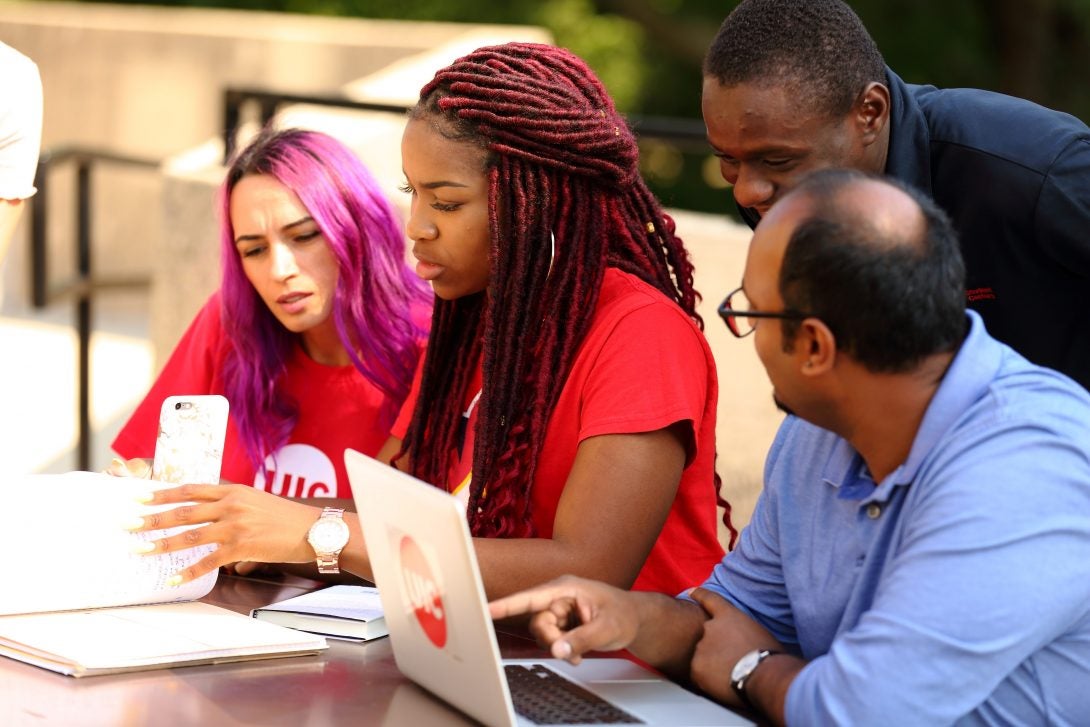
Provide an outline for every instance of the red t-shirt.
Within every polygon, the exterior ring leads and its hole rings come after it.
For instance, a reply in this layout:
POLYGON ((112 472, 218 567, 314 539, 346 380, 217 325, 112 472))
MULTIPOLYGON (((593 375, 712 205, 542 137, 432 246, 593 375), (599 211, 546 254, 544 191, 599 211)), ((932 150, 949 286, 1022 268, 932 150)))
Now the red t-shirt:
MULTIPOLYGON (((606 272, 594 317, 550 419, 532 489, 532 515, 539 537, 551 537, 557 506, 580 443, 591 436, 657 431, 681 420, 692 424, 692 445, 674 503, 658 539, 632 588, 674 594, 704 580, 724 554, 718 539, 714 473, 717 378, 711 351, 702 333, 686 314, 663 294, 632 275, 610 268, 606 272)), ((452 467, 444 487, 466 498, 469 488, 463 488, 471 469, 473 437, 477 408, 471 409, 462 455, 452 467)), ((391 433, 403 440, 418 396, 421 372, 419 366, 412 390, 391 433)), ((464 395, 463 410, 468 409, 481 384, 479 371, 464 395)))
MULTIPOLYGON (((379 415, 388 397, 353 366, 327 366, 315 362, 297 345, 288 361, 281 390, 297 403, 299 416, 286 445, 266 461, 268 477, 262 477, 248 459, 233 417, 229 418, 224 448, 221 478, 226 481, 251 485, 284 497, 352 497, 343 459, 344 449, 350 447, 373 457, 389 437, 388 428, 381 426, 379 415)), ((160 408, 163 399, 171 395, 224 394, 223 366, 229 345, 221 326, 218 292, 207 301, 176 347, 155 383, 114 441, 113 449, 126 458, 153 456, 160 408)), ((413 318, 423 325, 425 310, 413 318)))

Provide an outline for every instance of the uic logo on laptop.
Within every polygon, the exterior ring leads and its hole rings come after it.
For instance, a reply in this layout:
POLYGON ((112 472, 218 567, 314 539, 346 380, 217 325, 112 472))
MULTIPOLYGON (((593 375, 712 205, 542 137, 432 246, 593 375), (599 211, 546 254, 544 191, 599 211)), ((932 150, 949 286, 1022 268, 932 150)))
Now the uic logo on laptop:
POLYGON ((403 580, 407 596, 419 624, 430 641, 438 648, 444 648, 447 637, 447 631, 444 606, 438 586, 421 549, 407 534, 402 539, 400 545, 400 554, 403 580))

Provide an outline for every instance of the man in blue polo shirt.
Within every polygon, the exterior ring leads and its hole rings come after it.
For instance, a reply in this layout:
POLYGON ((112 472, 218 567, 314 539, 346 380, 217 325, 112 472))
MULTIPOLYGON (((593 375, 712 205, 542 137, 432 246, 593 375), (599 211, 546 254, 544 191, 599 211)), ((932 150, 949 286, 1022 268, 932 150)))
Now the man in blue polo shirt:
POLYGON ((989 332, 1036 363, 1060 370, 1090 389, 1090 128, 1074 117, 1005 95, 972 89, 945 90, 905 83, 886 66, 879 50, 854 12, 840 0, 744 0, 726 19, 705 58, 702 108, 708 135, 744 219, 752 226, 806 171, 835 165, 891 175, 927 193, 947 212, 959 234, 967 270, 966 295, 969 307, 981 315, 989 332))
POLYGON ((622 590, 570 577, 493 603, 494 618, 535 611, 532 629, 555 656, 576 661, 588 650, 629 648, 635 655, 730 705, 746 704, 774 724, 1085 724, 1090 705, 1090 394, 1064 375, 1032 363, 988 335, 976 313, 964 310, 964 270, 955 233, 942 211, 925 195, 859 172, 825 170, 805 179, 764 216, 751 243, 741 288, 726 299, 719 312, 735 334, 751 336, 781 406, 790 412, 767 455, 764 491, 738 545, 686 599, 622 590))

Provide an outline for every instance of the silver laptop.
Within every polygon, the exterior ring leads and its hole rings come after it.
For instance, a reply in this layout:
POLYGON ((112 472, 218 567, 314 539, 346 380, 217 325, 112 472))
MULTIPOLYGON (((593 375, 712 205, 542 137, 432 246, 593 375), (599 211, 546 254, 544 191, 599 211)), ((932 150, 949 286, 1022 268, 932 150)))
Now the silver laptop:
POLYGON ((468 715, 488 725, 587 724, 606 722, 683 725, 747 725, 753 723, 626 659, 590 658, 575 667, 561 660, 501 660, 463 508, 453 496, 350 449, 345 452, 346 467, 384 610, 397 666, 407 677, 468 715))

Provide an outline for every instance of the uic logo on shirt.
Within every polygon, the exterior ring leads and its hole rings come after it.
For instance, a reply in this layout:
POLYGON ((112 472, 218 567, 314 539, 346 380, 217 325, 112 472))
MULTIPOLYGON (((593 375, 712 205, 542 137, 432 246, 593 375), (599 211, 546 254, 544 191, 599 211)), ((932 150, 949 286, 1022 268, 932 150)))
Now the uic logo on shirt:
POLYGON ((334 465, 323 451, 309 444, 292 443, 286 445, 273 455, 269 455, 265 461, 266 475, 259 471, 255 474, 254 487, 284 497, 337 497, 337 478, 334 465))
POLYGON ((447 629, 445 617, 445 608, 439 588, 421 548, 407 535, 402 538, 400 545, 400 554, 403 583, 408 599, 418 622, 428 639, 438 648, 443 648, 447 640, 447 629))

